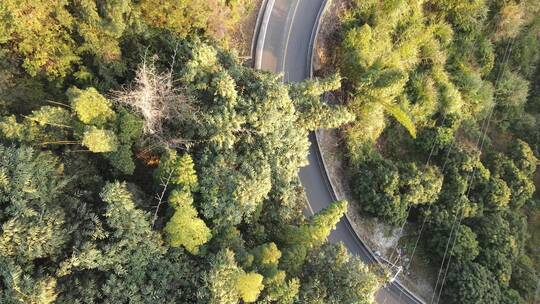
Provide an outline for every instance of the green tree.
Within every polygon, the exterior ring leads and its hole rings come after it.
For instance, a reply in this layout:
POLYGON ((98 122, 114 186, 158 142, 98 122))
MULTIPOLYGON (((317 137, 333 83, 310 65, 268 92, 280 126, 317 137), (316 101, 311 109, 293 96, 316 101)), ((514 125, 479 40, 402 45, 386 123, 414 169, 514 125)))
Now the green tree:
POLYGON ((497 280, 504 286, 508 286, 512 271, 512 262, 517 258, 518 250, 516 236, 512 232, 508 221, 499 213, 493 213, 485 216, 476 221, 473 227, 477 235, 479 243, 481 249, 477 261, 492 272, 497 280))
POLYGON ((124 174, 131 175, 135 168, 135 164, 133 160, 133 153, 132 149, 135 143, 141 139, 143 127, 143 123, 141 119, 123 108, 119 108, 117 114, 117 119, 114 128, 117 139, 118 137, 119 146, 115 152, 106 153, 104 156, 108 159, 112 166, 124 174))
POLYGON ((352 190, 354 195, 358 199, 362 209, 366 212, 377 216, 392 224, 398 225, 406 219, 409 206, 414 205, 430 204, 436 201, 442 186, 442 176, 440 172, 433 167, 427 167, 423 172, 413 163, 394 163, 390 160, 382 158, 380 155, 374 154, 363 161, 359 161, 352 170, 352 190))
POLYGON ((456 123, 458 118, 453 115, 450 115, 446 117, 445 116, 443 124, 437 122, 435 126, 420 129, 418 138, 415 142, 416 147, 424 154, 431 154, 436 157, 441 155, 441 153, 451 146, 454 142, 455 129, 458 127, 456 123))
POLYGON ((27 275, 23 276, 21 268, 14 265, 4 260, 0 262, 2 266, 2 271, 0 274, 0 280, 6 287, 0 293, 0 299, 2 303, 13 304, 22 302, 35 304, 46 303, 48 304, 53 303, 57 300, 58 295, 56 279, 46 276, 39 278, 34 278, 27 275))
POLYGON ((263 277, 256 273, 245 273, 243 269, 238 266, 234 258, 234 253, 228 249, 219 252, 211 259, 210 266, 208 270, 203 277, 204 292, 200 293, 201 300, 206 301, 206 303, 217 303, 221 304, 232 303, 237 303, 241 297, 247 303, 256 301, 259 293, 263 287, 262 281, 263 277))
POLYGON ((280 241, 284 246, 283 257, 281 263, 288 273, 293 274, 299 271, 308 253, 314 248, 319 247, 326 242, 327 238, 347 209, 347 201, 336 201, 318 213, 312 216, 308 223, 302 224, 299 226, 290 225, 285 227, 280 237, 280 241))
POLYGON ((172 184, 180 186, 184 190, 190 191, 198 189, 198 178, 194 166, 193 158, 187 153, 179 157, 175 150, 168 149, 162 156, 158 167, 154 172, 154 177, 157 181, 161 180, 166 181, 168 180, 172 184))
POLYGON ((502 293, 501 304, 509 304, 513 303, 518 304, 526 304, 526 302, 520 295, 516 290, 510 289, 504 289, 502 293))
POLYGON ((508 186, 505 181, 500 178, 496 177, 491 177, 486 187, 485 193, 483 193, 484 199, 484 205, 490 208, 495 209, 501 209, 506 208, 510 200, 511 194, 511 190, 508 186))
POLYGON ((538 162, 538 160, 535 156, 534 153, 528 144, 522 140, 518 139, 512 144, 509 152, 509 156, 514 162, 517 168, 529 176, 531 176, 535 173, 538 162))
POLYGON ((263 282, 266 287, 261 296, 261 302, 274 302, 282 304, 293 303, 297 296, 299 288, 299 280, 295 278, 287 280, 285 271, 277 269, 282 253, 273 242, 263 244, 256 247, 251 250, 253 257, 253 268, 264 276, 263 282))
POLYGON ((21 56, 22 60, 21 66, 32 76, 43 74, 54 77, 64 77, 70 69, 72 64, 76 63, 79 59, 74 49, 75 42, 69 33, 71 26, 72 19, 66 7, 68 1, 45 1, 36 4, 32 1, 3 1, 0 7, 0 18, 1 22, 0 43, 4 47, 8 44, 13 44, 11 51, 21 56))
MULTIPOLYGON (((153 301, 146 291, 152 294, 154 290, 163 288, 152 284, 149 278, 156 277, 164 269, 152 269, 158 264, 163 263, 162 258, 167 251, 159 234, 151 229, 148 214, 136 208, 133 195, 128 191, 125 183, 108 183, 100 193, 100 197, 106 204, 104 215, 109 232, 100 237, 101 241, 94 243, 90 238, 81 245, 81 249, 76 251, 67 259, 60 264, 57 274, 68 284, 62 288, 67 288, 76 281, 83 286, 88 283, 91 287, 88 293, 78 290, 94 301, 126 302, 130 299, 145 303, 153 301), (129 294, 125 294, 124 290, 130 290, 129 294), (97 290, 101 291, 96 294, 92 294, 97 290), (144 284, 148 280, 148 285, 144 284)), ((77 298, 77 294, 73 294, 69 290, 65 296, 68 299, 72 297, 77 298)), ((165 291, 160 289, 159 294, 165 291)))
POLYGON ((252 249, 251 253, 252 252, 254 259, 253 263, 258 272, 264 275, 266 281, 267 280, 271 279, 278 274, 278 262, 281 257, 282 253, 277 247, 275 243, 271 242, 271 243, 262 244, 252 249))
POLYGON ((126 174, 132 174, 135 168, 132 150, 134 143, 139 140, 142 133, 142 121, 137 117, 121 107, 115 112, 111 106, 111 102, 104 97, 94 88, 83 90, 76 88, 70 88, 66 94, 71 103, 71 112, 62 107, 44 106, 23 117, 20 123, 15 116, 3 117, 0 121, 0 130, 5 140, 35 145, 68 145, 81 144, 94 153, 102 153, 119 172, 126 174))
POLYGON ((88 130, 83 133, 82 145, 86 147, 91 151, 97 153, 110 152, 115 152, 118 148, 118 141, 116 136, 113 131, 100 129, 91 126, 88 130))
POLYGON ((473 262, 466 262, 462 263, 453 263, 448 273, 446 284, 441 297, 450 303, 486 303, 500 303, 501 296, 501 292, 498 284, 492 273, 483 266, 473 262))
POLYGON ((321 95, 327 92, 339 89, 341 85, 341 77, 338 75, 334 75, 324 80, 308 80, 292 85, 289 90, 289 94, 295 103, 295 107, 300 111, 299 124, 309 130, 315 130, 321 128, 335 128, 350 122, 354 120, 354 115, 348 111, 344 106, 337 106, 333 107, 321 101, 321 95))
POLYGON ((447 225, 460 217, 463 219, 471 218, 479 214, 482 210, 484 195, 483 191, 486 184, 489 180, 490 173, 480 160, 478 154, 470 152, 461 145, 455 142, 451 149, 445 154, 441 155, 440 163, 443 168, 444 182, 438 200, 430 209, 428 220, 435 226, 440 225, 447 225), (474 179, 471 178, 474 173, 474 179))
POLYGON ((414 163, 406 163, 401 166, 400 170, 400 191, 402 198, 402 200, 408 204, 413 205, 430 204, 435 202, 438 198, 439 193, 442 187, 443 179, 442 175, 435 166, 429 166, 422 170, 418 169, 414 163))
POLYGON ((169 196, 169 203, 175 210, 173 215, 166 225, 164 229, 168 236, 168 240, 171 247, 184 246, 191 254, 197 254, 200 246, 206 243, 211 237, 211 231, 206 225, 204 221, 199 218, 197 211, 192 205, 192 199, 190 194, 182 191, 174 190, 169 196))
POLYGON ((63 190, 66 186, 67 180, 62 177, 63 169, 57 158, 50 153, 38 152, 29 147, 11 148, 0 146, 0 174, 2 179, 0 195, 0 222, 2 226, 2 232, 0 236, 0 252, 2 256, 13 258, 23 265, 39 258, 47 259, 61 253, 68 240, 66 222, 66 214, 60 204, 54 203, 61 199, 63 190))
POLYGON ((327 303, 331 304, 344 303, 375 303, 375 293, 380 287, 376 275, 369 270, 358 258, 350 255, 342 244, 326 244, 318 250, 310 254, 303 268, 300 276, 302 284, 300 290, 299 301, 303 303, 327 303), (347 289, 342 287, 347 285, 347 289))
POLYGON ((464 2, 459 0, 451 0, 447 1, 443 0, 432 0, 428 2, 447 19, 451 22, 453 26, 463 30, 470 31, 480 26, 486 17, 488 8, 485 0, 477 0, 464 2))
POLYGON ((317 247, 323 244, 330 233, 335 227, 347 209, 347 201, 336 201, 324 209, 313 216, 311 218, 308 223, 298 226, 288 226, 282 236, 281 242, 286 245, 299 245, 311 247, 317 247))
POLYGON ((451 256, 454 261, 462 262, 467 261, 473 261, 478 255, 480 250, 476 234, 467 225, 460 224, 459 226, 455 226, 453 232, 451 227, 434 227, 430 230, 429 237, 427 237, 427 242, 431 252, 436 256, 436 261, 441 261, 446 253, 446 258, 451 256))
POLYGON ((529 300, 533 300, 535 295, 535 291, 537 287, 538 276, 531 260, 527 255, 521 254, 516 260, 512 268, 512 273, 510 283, 510 287, 519 293, 524 299, 529 300))
POLYGON ((448 101, 447 110, 454 111, 461 105, 461 96, 449 78, 445 68, 444 47, 437 36, 444 24, 429 24, 424 21, 424 12, 419 2, 395 1, 388 3, 381 1, 372 1, 368 6, 355 1, 344 20, 344 32, 340 50, 340 65, 351 93, 355 96, 348 105, 358 119, 350 130, 356 134, 361 134, 363 127, 379 126, 378 130, 369 131, 363 136, 359 136, 355 145, 362 141, 377 139, 383 128, 384 115, 365 115, 370 112, 370 108, 376 107, 378 113, 386 112, 404 127, 412 137, 416 137, 416 128, 418 123, 429 118, 429 114, 433 114, 438 101, 448 101), (418 74, 425 75, 421 82, 409 82, 418 74), (421 57, 425 60, 425 64, 420 64, 421 57), (394 39, 397 35, 401 39, 394 39))
POLYGON ((154 2, 149 0, 143 0, 139 4, 143 17, 148 24, 157 27, 169 29, 183 36, 201 30, 216 38, 222 38, 228 31, 233 30, 233 27, 248 10, 251 6, 251 1, 247 0, 231 1, 219 1, 201 2, 181 1, 177 3, 172 3, 165 1, 154 2))
POLYGON ((256 301, 261 291, 264 287, 263 282, 263 276, 257 273, 249 272, 251 273, 245 273, 239 275, 236 282, 235 287, 239 294, 241 299, 246 303, 251 303, 256 301))
POLYGON ((65 0, 61 1, 45 1, 38 4, 31 1, 5 1, 0 8, 0 21, 3 29, 0 33, 0 44, 4 47, 11 45, 15 47, 7 47, 12 55, 20 58, 20 67, 32 76, 46 76, 51 79, 63 78, 72 74, 77 81, 96 80, 91 70, 95 68, 99 76, 103 77, 108 84, 115 83, 113 77, 125 72, 125 66, 119 62, 121 58, 120 39, 127 31, 131 23, 129 18, 135 13, 131 1, 125 0, 103 3, 90 0, 74 1, 65 0))
POLYGON ((495 42, 496 41, 504 39, 515 38, 519 33, 521 29, 525 22, 524 14, 525 16, 525 5, 521 5, 517 3, 508 2, 510 3, 505 3, 497 13, 495 20, 495 30, 493 34, 495 42))
POLYGON ((154 173, 154 178, 161 180, 160 184, 166 187, 170 184, 174 186, 173 190, 169 193, 168 200, 169 205, 174 209, 174 214, 167 223, 164 230, 167 234, 169 243, 171 247, 183 246, 191 253, 196 255, 199 251, 199 247, 207 242, 211 237, 211 230, 206 226, 205 222, 198 217, 198 213, 193 204, 192 191, 196 190, 198 186, 198 179, 195 170, 193 160, 189 154, 178 156, 176 150, 167 150, 161 158, 159 166, 154 173))
POLYGON ((500 78, 495 93, 495 98, 497 109, 499 123, 501 128, 507 128, 515 121, 520 119, 524 112, 529 90, 529 85, 528 81, 524 79, 517 73, 505 69, 500 78))
POLYGON ((398 224, 403 222, 407 216, 406 212, 408 208, 407 202, 403 202, 399 193, 399 173, 398 169, 391 161, 382 158, 378 159, 370 159, 357 165, 353 170, 352 183, 352 190, 356 198, 361 198, 360 204, 362 209, 371 214, 378 216, 392 224, 398 224))
MULTIPOLYGON (((2 135, 2 139, 7 142, 16 142, 31 145, 53 142, 60 142, 65 143, 72 125, 65 125, 62 123, 70 123, 70 120, 60 120, 58 108, 45 106, 35 111, 30 115, 26 117, 21 121, 18 121, 16 117, 12 115, 0 118, 0 130, 2 135)), ((67 143, 71 143, 69 140, 67 143)))
MULTIPOLYGON (((501 153, 490 155, 488 159, 488 166, 490 167, 492 174, 499 176, 505 181, 510 189, 511 193, 509 206, 517 208, 521 207, 530 200, 535 190, 534 184, 531 180, 531 175, 532 169, 536 167, 535 158, 518 158, 514 161, 501 153), (522 168, 521 170, 516 164, 516 163, 522 168)), ((514 157, 521 152, 517 151, 513 151, 514 157)))
POLYGON ((115 120, 115 113, 111 107, 111 102, 104 97, 94 88, 90 88, 83 90, 74 87, 69 89, 66 94, 77 117, 81 122, 87 125, 94 125, 98 127, 104 126, 108 122, 115 120))

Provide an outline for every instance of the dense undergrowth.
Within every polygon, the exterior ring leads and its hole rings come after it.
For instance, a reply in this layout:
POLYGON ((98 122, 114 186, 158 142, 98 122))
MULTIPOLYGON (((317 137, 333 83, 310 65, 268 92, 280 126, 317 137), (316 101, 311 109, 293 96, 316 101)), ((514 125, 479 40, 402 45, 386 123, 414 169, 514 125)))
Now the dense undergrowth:
POLYGON ((522 303, 534 301, 538 267, 538 243, 530 242, 526 216, 538 210, 534 179, 539 153, 539 102, 540 14, 536 1, 504 1, 492 0, 460 1, 374 1, 352 1, 342 19, 341 46, 337 53, 344 81, 342 94, 350 111, 356 115, 356 120, 344 128, 351 188, 363 211, 399 228, 406 221, 419 227, 426 225, 419 240, 434 269, 442 269, 435 287, 436 296, 443 288, 441 299, 448 303, 522 303))

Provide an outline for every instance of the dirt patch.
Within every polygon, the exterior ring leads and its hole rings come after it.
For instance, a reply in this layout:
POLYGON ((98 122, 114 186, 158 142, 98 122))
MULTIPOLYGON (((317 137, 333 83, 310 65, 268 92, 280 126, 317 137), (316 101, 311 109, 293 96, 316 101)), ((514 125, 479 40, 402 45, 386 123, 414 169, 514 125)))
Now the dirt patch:
POLYGON ((349 203, 348 216, 351 218, 353 227, 360 236, 368 245, 374 251, 379 251, 384 255, 388 255, 392 252, 397 240, 397 236, 399 233, 399 229, 395 229, 386 225, 375 218, 361 215, 359 202, 354 199, 350 186, 349 179, 346 172, 346 163, 343 156, 345 152, 342 148, 344 143, 339 130, 333 129, 318 130, 318 137, 321 150, 321 154, 325 161, 328 175, 332 182, 338 199, 346 199, 349 203))
POLYGON ((328 8, 321 21, 321 24, 317 38, 315 51, 315 55, 313 59, 313 66, 318 76, 324 76, 335 73, 338 60, 338 50, 336 46, 340 44, 341 19, 349 5, 350 0, 333 0, 328 8))
POLYGON ((236 27, 236 29, 230 34, 230 38, 228 43, 230 47, 236 49, 238 53, 241 58, 250 59, 251 55, 251 45, 258 14, 261 6, 264 0, 252 0, 248 9, 248 13, 242 18, 236 27))

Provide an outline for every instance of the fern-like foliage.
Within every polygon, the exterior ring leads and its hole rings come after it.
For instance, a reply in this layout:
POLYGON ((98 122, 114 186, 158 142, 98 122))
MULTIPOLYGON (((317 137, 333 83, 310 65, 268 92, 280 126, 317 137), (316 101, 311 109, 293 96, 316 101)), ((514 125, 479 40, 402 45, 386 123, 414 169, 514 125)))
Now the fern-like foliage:
POLYGON ((385 111, 393 117, 397 121, 403 126, 406 128, 410 135, 414 138, 416 138, 416 128, 414 123, 408 113, 406 113, 404 109, 403 109, 399 106, 384 102, 381 102, 382 105, 385 111))

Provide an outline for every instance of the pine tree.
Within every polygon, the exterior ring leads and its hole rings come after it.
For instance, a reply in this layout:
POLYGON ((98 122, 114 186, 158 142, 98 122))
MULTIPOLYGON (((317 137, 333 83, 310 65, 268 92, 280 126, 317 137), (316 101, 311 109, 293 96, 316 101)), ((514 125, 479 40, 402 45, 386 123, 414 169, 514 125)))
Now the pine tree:
POLYGON ((178 156, 175 150, 168 149, 161 158, 159 166, 153 175, 156 180, 169 180, 172 184, 180 186, 182 190, 191 191, 195 191, 198 186, 198 180, 194 166, 193 158, 187 153, 181 156, 178 156))
POLYGON ((326 242, 327 238, 347 209, 347 201, 336 201, 312 217, 309 222, 298 226, 294 226, 290 225, 285 227, 280 240, 285 249, 283 255, 282 263, 287 272, 294 274, 299 271, 308 253, 314 248, 319 247, 326 242))
POLYGON ((166 225, 164 229, 168 236, 168 240, 171 247, 184 246, 191 254, 197 254, 200 246, 206 243, 211 237, 211 231, 206 225, 204 221, 199 218, 196 210, 192 205, 192 201, 191 194, 183 190, 184 191, 173 190, 169 197, 169 203, 175 210, 175 211, 172 217, 166 225))
POLYGON ((167 150, 161 158, 159 167, 154 171, 154 177, 161 180, 162 184, 170 183, 176 187, 169 194, 168 201, 169 205, 174 209, 174 214, 163 229, 167 233, 169 245, 172 247, 184 246, 191 254, 197 254, 199 251, 199 247, 209 241, 212 235, 210 230, 206 225, 204 221, 198 217, 198 213, 193 204, 192 191, 196 190, 198 186, 198 179, 194 167, 193 159, 187 153, 179 157, 175 150, 167 150))

